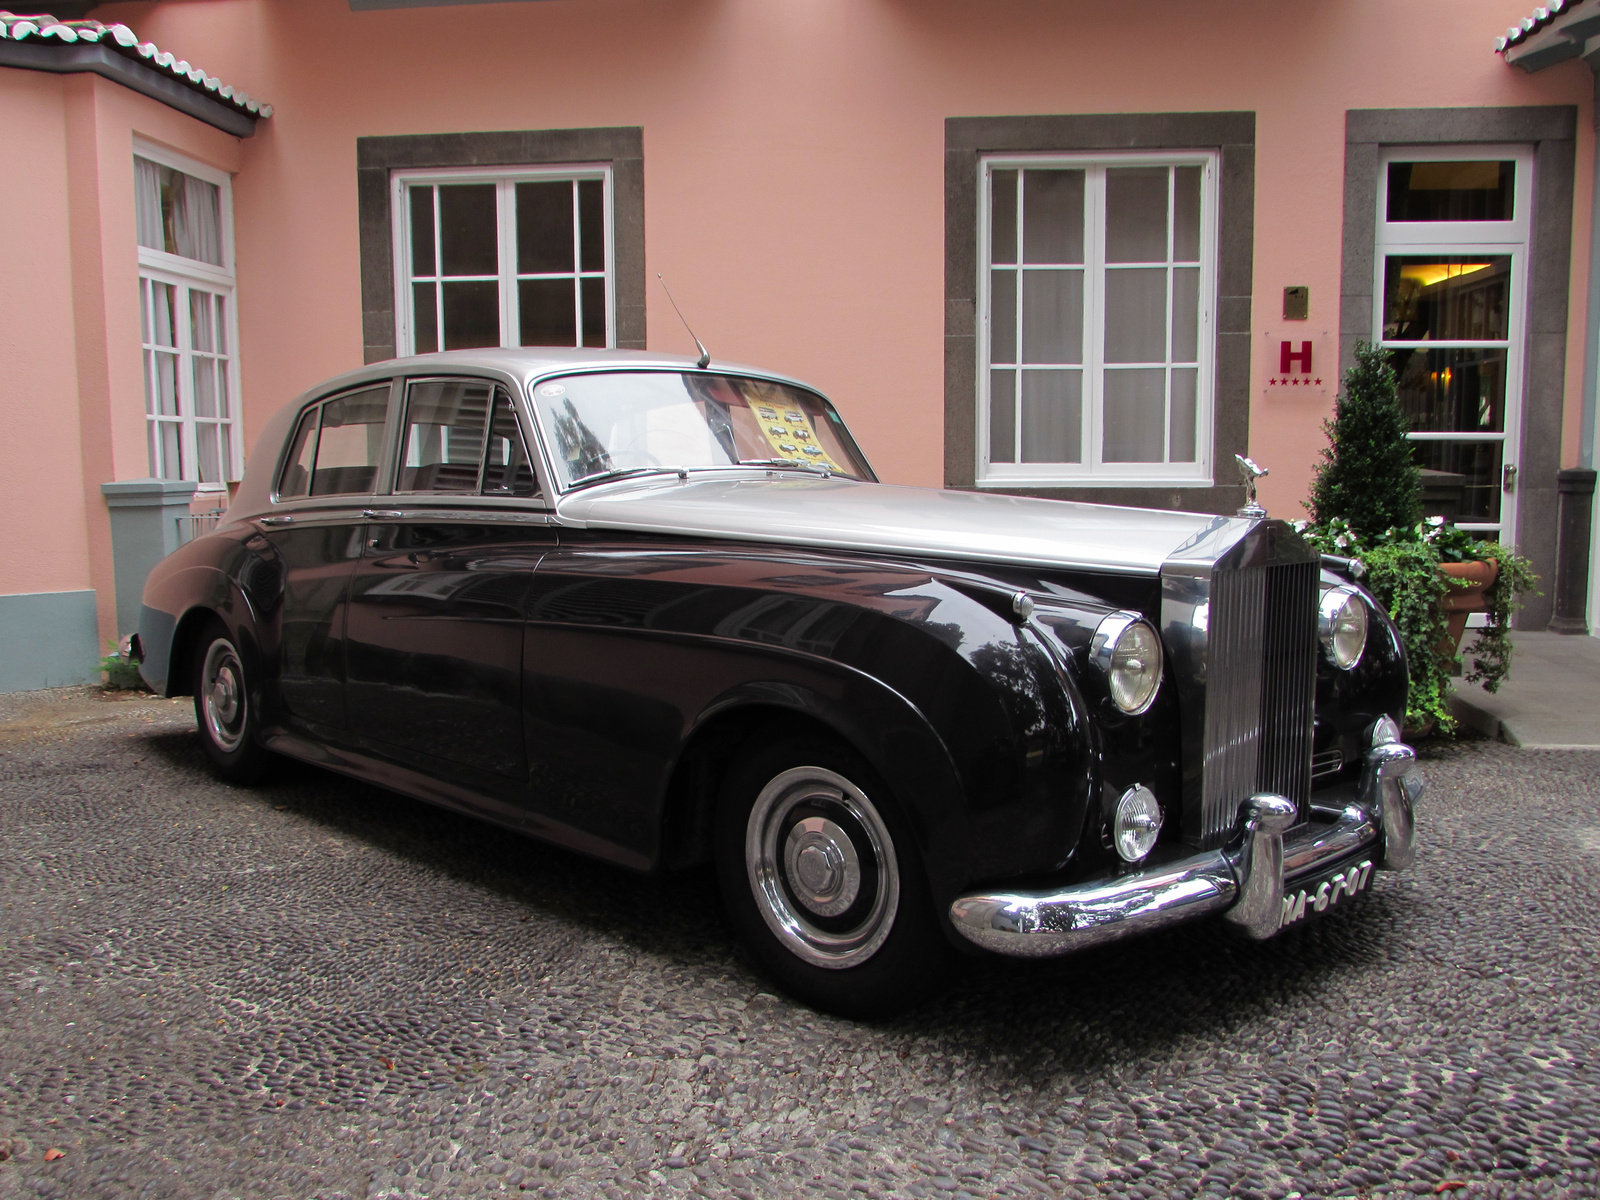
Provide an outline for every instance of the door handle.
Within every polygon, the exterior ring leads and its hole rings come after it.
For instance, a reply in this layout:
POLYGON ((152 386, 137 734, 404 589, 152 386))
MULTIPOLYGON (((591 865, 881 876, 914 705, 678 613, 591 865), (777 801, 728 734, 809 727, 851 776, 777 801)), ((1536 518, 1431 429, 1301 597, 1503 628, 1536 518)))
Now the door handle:
POLYGON ((289 515, 270 515, 259 518, 260 524, 268 526, 286 526, 292 524, 293 517, 289 515))
POLYGON ((1503 466, 1502 477, 1502 489, 1504 493, 1511 494, 1515 492, 1516 480, 1518 468, 1515 464, 1507 464, 1503 466))
POLYGON ((365 518, 372 519, 400 519, 407 514, 397 510, 389 510, 365 509, 362 514, 365 518))

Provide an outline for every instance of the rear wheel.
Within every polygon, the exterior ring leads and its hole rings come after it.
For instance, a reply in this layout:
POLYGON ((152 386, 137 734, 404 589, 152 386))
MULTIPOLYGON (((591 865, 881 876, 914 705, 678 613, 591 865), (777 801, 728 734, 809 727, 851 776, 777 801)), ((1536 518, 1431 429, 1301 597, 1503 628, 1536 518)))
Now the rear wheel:
POLYGON ((717 871, 729 918, 752 953, 787 990, 816 1007, 852 1016, 885 1016, 928 997, 943 984, 953 955, 938 927, 918 850, 881 784, 856 754, 826 739, 805 737, 769 741, 759 736, 725 782, 717 813, 717 871))
POLYGON ((256 742, 257 726, 253 704, 249 696, 242 658, 234 641, 220 620, 211 620, 200 636, 193 689, 196 717, 204 751, 218 773, 228 781, 245 785, 260 781, 268 764, 268 753, 256 742))

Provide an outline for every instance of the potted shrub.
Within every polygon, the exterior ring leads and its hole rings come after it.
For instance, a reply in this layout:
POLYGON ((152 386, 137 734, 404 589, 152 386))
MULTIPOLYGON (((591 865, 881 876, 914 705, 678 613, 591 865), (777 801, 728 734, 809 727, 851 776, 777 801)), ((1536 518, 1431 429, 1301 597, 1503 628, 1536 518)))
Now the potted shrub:
POLYGON ((1436 517, 1421 519, 1420 472, 1415 463, 1393 371, 1383 350, 1363 342, 1356 348, 1356 364, 1346 374, 1334 418, 1323 425, 1328 437, 1307 507, 1313 518, 1299 527, 1323 551, 1359 559, 1367 572, 1362 582, 1388 612, 1404 640, 1410 674, 1406 725, 1420 737, 1436 727, 1450 733, 1455 725, 1448 707, 1451 676, 1460 672, 1460 644, 1471 612, 1487 612, 1487 623, 1472 648, 1466 678, 1493 693, 1508 673, 1511 660, 1510 621, 1524 594, 1534 591, 1536 579, 1527 561, 1500 544, 1482 541, 1436 517))

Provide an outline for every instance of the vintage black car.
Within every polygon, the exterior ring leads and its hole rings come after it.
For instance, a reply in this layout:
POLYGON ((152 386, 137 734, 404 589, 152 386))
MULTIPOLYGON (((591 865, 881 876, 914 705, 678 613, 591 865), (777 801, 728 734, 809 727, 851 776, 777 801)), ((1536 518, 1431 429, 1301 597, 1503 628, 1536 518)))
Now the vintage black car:
POLYGON ((1259 939, 1358 895, 1377 869, 1408 865, 1421 778, 1399 732, 1407 675, 1397 631, 1339 561, 1324 562, 1281 520, 1141 510, 879 484, 833 406, 812 388, 768 372, 634 352, 510 350, 446 353, 379 363, 332 380, 288 406, 264 431, 238 494, 216 531, 182 546, 149 576, 138 640, 144 677, 162 695, 193 694, 204 749, 224 777, 248 781, 276 751, 642 871, 714 863, 732 924, 767 970, 798 997, 841 1012, 882 1013, 930 993, 958 951, 1048 957, 1216 912, 1259 939))

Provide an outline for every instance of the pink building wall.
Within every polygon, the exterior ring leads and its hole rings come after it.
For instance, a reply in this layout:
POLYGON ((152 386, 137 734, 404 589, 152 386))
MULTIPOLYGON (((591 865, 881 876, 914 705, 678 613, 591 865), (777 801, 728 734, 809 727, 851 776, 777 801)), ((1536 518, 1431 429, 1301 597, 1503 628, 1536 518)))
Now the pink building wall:
MULTIPOLYGON (((1298 515, 1334 392, 1268 398, 1267 358, 1286 284, 1311 286, 1312 316, 1283 335, 1317 339, 1320 364, 1336 360, 1346 108, 1575 104, 1580 106, 1574 262, 1587 260, 1591 74, 1577 62, 1530 77, 1504 65, 1492 51, 1491 36, 1522 17, 1525 0, 1474 0, 1398 5, 1382 0, 1326 5, 1155 2, 1133 8, 1026 0, 1003 4, 953 0, 676 0, 569 0, 351 13, 341 0, 194 0, 181 4, 118 4, 99 10, 272 100, 277 113, 244 148, 236 199, 247 416, 252 434, 269 411, 315 380, 360 361, 355 138, 381 134, 640 124, 645 136, 647 274, 663 271, 714 355, 788 370, 830 391, 886 479, 937 486, 943 478, 943 121, 948 115, 1243 110, 1257 112, 1254 305, 1258 340, 1251 418, 1251 452, 1274 468, 1262 496, 1277 514, 1298 515)), ((689 341, 656 287, 648 295, 651 348, 685 350, 689 341)), ((1565 459, 1575 460, 1582 337, 1570 337, 1565 459)), ((1569 329, 1582 330, 1585 279, 1573 276, 1569 329)))
POLYGON ((6 119, 6 170, 0 173, 0 227, 8 231, 4 253, 6 287, 0 289, 0 445, 16 449, 0 479, 0 512, 4 513, 9 546, 0 569, 0 595, 94 590, 102 642, 129 631, 116 629, 110 529, 101 483, 148 477, 132 162, 135 136, 171 148, 226 172, 240 171, 240 141, 96 75, 0 70, 0 111, 6 119))
POLYGON ((0 112, 6 113, 6 167, 0 171, 0 228, 6 231, 0 256, 7 281, 0 296, 0 446, 29 448, 27 453, 8 455, 8 468, 0 474, 0 508, 9 549, 0 561, 0 594, 77 591, 91 587, 86 513, 79 500, 83 486, 68 207, 67 128, 62 78, 33 72, 0 71, 0 112))
MULTIPOLYGON (((1586 263, 1593 155, 1590 71, 1577 61, 1528 77, 1492 53, 1491 36, 1522 17, 1526 0, 1362 0, 1320 5, 1159 0, 1135 8, 1041 0, 573 0, 351 12, 344 0, 190 0, 104 5, 94 12, 272 102, 276 113, 243 142, 103 79, 0 70, 11 169, 0 180, 0 218, 30 234, 7 247, 8 270, 38 284, 0 290, 0 340, 8 359, 0 437, 38 450, 0 481, 0 504, 31 552, 8 557, 0 593, 95 587, 103 637, 115 635, 109 528, 99 484, 147 475, 130 152, 135 133, 235 175, 234 204, 246 445, 273 411, 304 388, 362 360, 355 139, 370 135, 634 125, 644 128, 647 278, 662 271, 716 358, 757 363, 810 379, 834 396, 886 480, 938 486, 944 477, 944 120, 951 116, 1240 110, 1256 112, 1252 454, 1274 468, 1261 493, 1274 515, 1298 517, 1335 389, 1346 108, 1574 104, 1579 110, 1572 262, 1586 263), (1314 341, 1327 388, 1283 395, 1268 389, 1280 337, 1314 341), (1283 286, 1310 285, 1311 320, 1289 325, 1278 319, 1283 286)), ((1563 462, 1575 462, 1587 279, 1576 269, 1571 279, 1563 462)), ((647 296, 650 347, 683 352, 690 342, 656 286, 647 296)))

